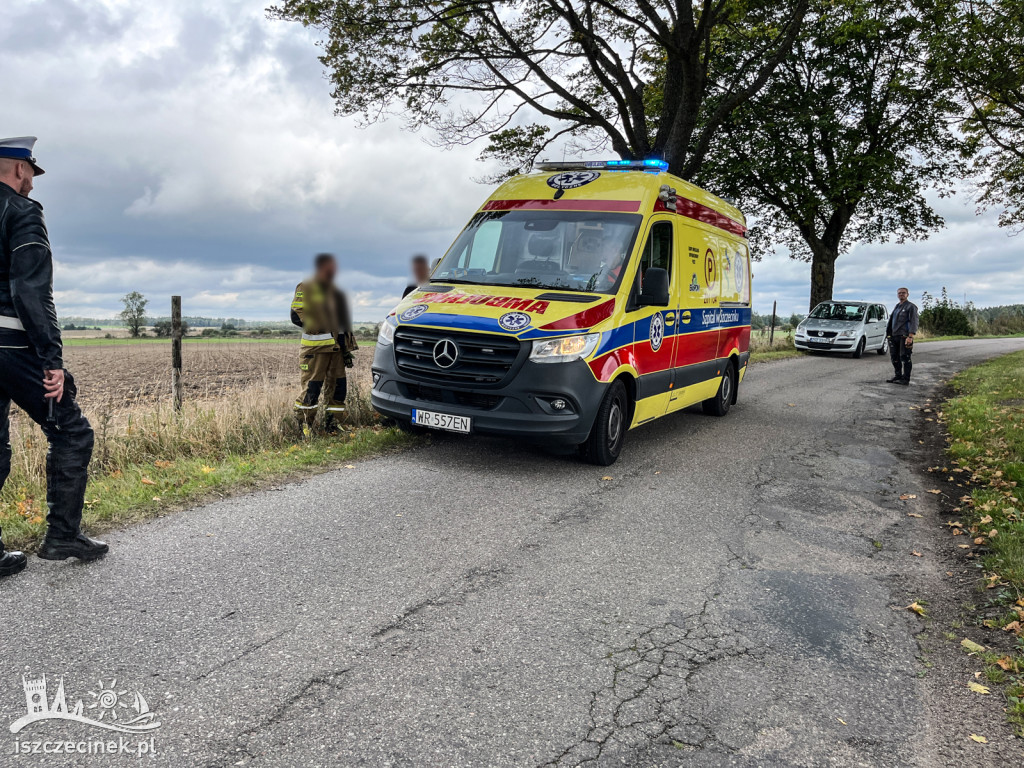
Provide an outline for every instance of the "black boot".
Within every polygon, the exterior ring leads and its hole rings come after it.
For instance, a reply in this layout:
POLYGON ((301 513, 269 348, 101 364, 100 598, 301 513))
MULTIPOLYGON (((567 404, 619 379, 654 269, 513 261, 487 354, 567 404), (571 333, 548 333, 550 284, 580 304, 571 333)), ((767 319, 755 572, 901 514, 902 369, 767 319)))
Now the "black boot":
POLYGON ((64 560, 74 556, 83 561, 89 561, 97 559, 105 555, 110 550, 106 543, 89 537, 80 533, 73 539, 57 539, 46 536, 38 552, 38 558, 50 560, 64 560))
POLYGON ((0 577, 12 575, 24 570, 27 564, 27 558, 21 551, 12 551, 10 552, 0 553, 0 577))

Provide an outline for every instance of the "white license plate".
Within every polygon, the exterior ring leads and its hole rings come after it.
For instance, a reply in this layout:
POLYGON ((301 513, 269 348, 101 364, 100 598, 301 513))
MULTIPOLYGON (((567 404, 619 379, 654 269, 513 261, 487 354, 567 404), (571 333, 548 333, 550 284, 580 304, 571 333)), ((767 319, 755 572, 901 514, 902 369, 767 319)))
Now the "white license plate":
POLYGON ((419 426, 462 433, 469 433, 471 429, 471 418, 417 409, 412 410, 412 422, 419 426))

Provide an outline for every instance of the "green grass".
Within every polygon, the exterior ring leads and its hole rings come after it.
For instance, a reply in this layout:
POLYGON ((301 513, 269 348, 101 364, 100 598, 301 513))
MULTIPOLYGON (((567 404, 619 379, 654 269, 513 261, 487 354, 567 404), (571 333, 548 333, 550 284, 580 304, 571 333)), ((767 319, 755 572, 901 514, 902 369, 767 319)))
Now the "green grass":
MULTIPOLYGON (((163 338, 115 338, 111 339, 101 338, 66 338, 63 342, 64 346, 120 346, 154 344, 169 344, 171 339, 163 338)), ((187 337, 183 339, 183 344, 238 343, 256 343, 297 344, 300 336, 296 335, 289 337, 248 337, 244 336, 228 337, 187 337)), ((361 346, 375 347, 376 342, 371 340, 361 340, 357 342, 361 346)))
POLYGON ((945 404, 943 417, 950 436, 949 455, 954 466, 950 475, 970 479, 971 492, 963 498, 959 514, 969 536, 964 538, 979 555, 987 604, 980 608, 988 618, 977 617, 980 624, 999 633, 998 639, 1015 637, 1015 651, 1002 657, 1003 670, 995 658, 986 660, 985 675, 989 681, 1003 685, 1007 715, 1020 735, 1024 737, 1024 510, 1024 353, 1013 353, 963 371, 951 382, 958 393, 945 404))
POLYGON ((916 338, 914 343, 923 343, 939 341, 969 340, 980 339, 1023 338, 1024 333, 1019 334, 1004 334, 1000 335, 984 334, 972 336, 960 335, 935 336, 933 337, 925 336, 916 338))

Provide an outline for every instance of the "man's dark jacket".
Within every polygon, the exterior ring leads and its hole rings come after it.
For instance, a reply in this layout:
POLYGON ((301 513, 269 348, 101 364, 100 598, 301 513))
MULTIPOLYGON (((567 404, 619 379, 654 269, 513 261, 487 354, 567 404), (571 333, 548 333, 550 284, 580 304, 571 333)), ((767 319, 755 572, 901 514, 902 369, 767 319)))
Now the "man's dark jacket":
POLYGON ((30 345, 36 352, 44 370, 63 369, 61 336, 52 294, 52 258, 42 206, 38 203, 20 195, 8 185, 0 182, 0 315, 19 319, 24 326, 24 331, 0 328, 0 346, 30 345))

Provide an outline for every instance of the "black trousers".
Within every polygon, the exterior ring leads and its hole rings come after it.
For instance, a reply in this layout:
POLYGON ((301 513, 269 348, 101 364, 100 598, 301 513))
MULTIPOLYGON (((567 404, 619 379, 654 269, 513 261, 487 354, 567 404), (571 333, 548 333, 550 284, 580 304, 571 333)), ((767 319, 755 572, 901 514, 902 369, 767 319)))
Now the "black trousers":
MULTIPOLYGON (((10 419, 9 414, 12 400, 41 427, 49 443, 46 465, 47 477, 48 529, 47 536, 56 539, 71 539, 79 533, 86 488, 88 468, 93 449, 94 437, 93 430, 76 402, 77 391, 72 376, 65 371, 65 389, 61 402, 55 405, 53 422, 47 422, 48 407, 42 382, 43 372, 39 358, 31 347, 0 347, 0 489, 6 481, 11 471, 10 419)), ((0 541, 0 554, 4 547, 0 541)))
POLYGON ((913 349, 912 345, 908 347, 906 343, 908 337, 904 335, 898 336, 895 335, 890 338, 890 345, 889 350, 892 363, 897 377, 903 378, 909 381, 912 369, 912 355, 913 349))

